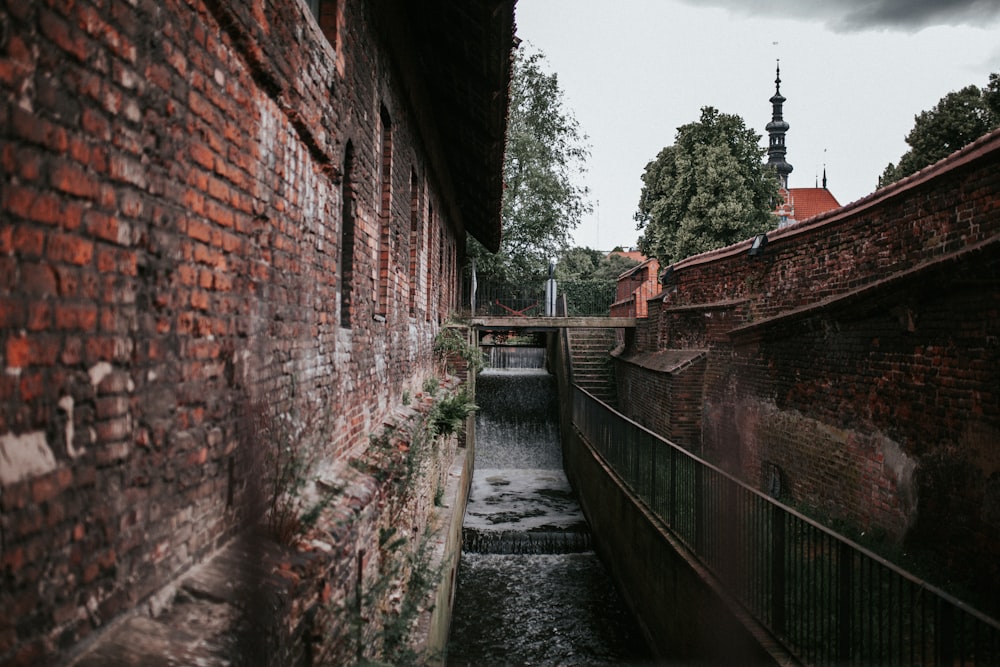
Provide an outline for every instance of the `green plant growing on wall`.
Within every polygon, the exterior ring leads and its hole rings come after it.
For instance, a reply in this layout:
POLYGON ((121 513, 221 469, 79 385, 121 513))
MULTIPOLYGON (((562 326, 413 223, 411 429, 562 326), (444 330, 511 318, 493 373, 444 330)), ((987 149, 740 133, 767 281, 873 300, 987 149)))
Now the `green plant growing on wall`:
POLYGON ((441 566, 435 567, 432 562, 432 542, 429 531, 422 536, 414 549, 398 560, 398 570, 408 573, 405 595, 401 598, 398 607, 388 616, 382 630, 382 657, 388 665, 420 664, 420 657, 411 644, 410 639, 416 618, 424 608, 427 595, 441 579, 441 566))
POLYGON ((470 375, 474 375, 487 365, 482 351, 478 346, 474 345, 468 340, 467 329, 456 327, 443 327, 436 336, 433 343, 433 349, 445 364, 449 356, 453 355, 465 360, 470 375))
POLYGON ((390 517, 396 517, 408 499, 415 485, 417 474, 424 463, 433 443, 435 434, 431 431, 429 417, 423 417, 406 429, 388 425, 380 434, 370 434, 370 445, 361 457, 350 462, 354 468, 373 477, 386 488, 387 508, 390 517))
POLYGON ((429 529, 414 544, 404 536, 398 536, 395 529, 380 529, 380 549, 382 564, 381 574, 359 589, 359 600, 340 600, 331 611, 334 618, 338 618, 341 626, 353 628, 352 633, 359 643, 357 663, 364 667, 387 667, 422 664, 436 656, 420 656, 412 644, 414 624, 419 614, 427 608, 427 597, 443 576, 441 566, 433 562, 433 543, 429 529), (378 631, 371 635, 361 631, 372 622, 373 610, 379 610, 378 631), (396 591, 403 592, 395 601, 386 604, 396 591))
POLYGON ((433 406, 430 417, 431 429, 435 435, 448 435, 461 431, 468 416, 477 410, 478 406, 472 402, 466 391, 462 390, 440 400, 433 406))
POLYGON ((318 408, 314 406, 304 411, 279 412, 263 401, 251 401, 246 408, 244 443, 251 453, 251 481, 259 500, 263 505, 263 520, 268 533, 280 544, 291 545, 317 523, 322 512, 332 501, 339 489, 327 489, 318 495, 309 493, 309 486, 315 482, 315 469, 322 452, 312 438, 323 430, 318 408))
POLYGON ((432 376, 425 379, 422 386, 424 393, 425 393, 431 396, 435 396, 440 384, 438 378, 432 376))

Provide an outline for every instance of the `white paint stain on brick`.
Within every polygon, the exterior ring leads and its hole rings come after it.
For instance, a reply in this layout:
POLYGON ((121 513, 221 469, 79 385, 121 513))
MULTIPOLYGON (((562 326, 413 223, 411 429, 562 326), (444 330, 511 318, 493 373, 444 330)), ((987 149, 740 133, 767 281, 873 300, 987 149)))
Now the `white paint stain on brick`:
POLYGON ((52 451, 48 445, 43 431, 36 431, 20 435, 9 433, 0 436, 0 483, 5 485, 14 483, 52 471, 56 468, 56 461, 52 451))
POLYGON ((883 465, 885 470, 890 472, 889 477, 896 482, 896 495, 899 500, 904 517, 908 527, 914 522, 918 502, 916 486, 914 482, 914 476, 917 466, 916 461, 908 456, 897 442, 886 437, 882 437, 878 447, 883 455, 883 465))
POLYGON ((99 362, 89 369, 88 372, 92 386, 97 387, 103 379, 109 375, 112 371, 112 367, 110 363, 106 362, 99 362))
POLYGON ((72 396, 66 395, 59 399, 58 406, 67 414, 67 420, 65 430, 65 445, 66 451, 70 457, 76 458, 84 452, 83 448, 78 450, 74 446, 74 400, 72 396))

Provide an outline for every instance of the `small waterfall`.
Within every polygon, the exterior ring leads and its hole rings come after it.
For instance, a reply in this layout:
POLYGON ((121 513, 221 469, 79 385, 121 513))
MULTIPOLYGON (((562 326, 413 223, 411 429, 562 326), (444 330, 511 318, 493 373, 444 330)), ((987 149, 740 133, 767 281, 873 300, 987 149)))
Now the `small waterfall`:
POLYGON ((463 528, 463 552, 470 553, 512 555, 524 555, 584 553, 593 547, 589 531, 538 531, 532 532, 510 531, 482 531, 470 528, 463 528))
POLYGON ((463 530, 463 552, 499 554, 566 554, 587 551, 591 546, 591 534, 566 478, 560 469, 477 468, 473 477, 472 487, 463 530))
POLYGON ((592 546, 589 528, 564 472, 558 426, 558 398, 554 377, 545 370, 544 348, 494 346, 488 353, 492 367, 481 372, 477 379, 476 451, 475 464, 463 530, 463 549, 457 576, 457 585, 447 660, 449 667, 492 665, 608 665, 647 664, 650 655, 592 546))
POLYGON ((463 550, 467 552, 505 554, 546 554, 577 553, 588 550, 591 545, 589 529, 563 472, 558 429, 558 408, 554 377, 544 370, 544 348, 502 347, 492 349, 505 351, 494 356, 496 361, 517 364, 516 368, 503 366, 482 371, 477 380, 477 402, 480 407, 476 421, 477 445, 475 469, 463 533, 463 550))
POLYGON ((538 347, 503 345, 492 345, 485 348, 485 355, 488 360, 489 367, 495 369, 540 369, 545 367, 545 349, 538 347))

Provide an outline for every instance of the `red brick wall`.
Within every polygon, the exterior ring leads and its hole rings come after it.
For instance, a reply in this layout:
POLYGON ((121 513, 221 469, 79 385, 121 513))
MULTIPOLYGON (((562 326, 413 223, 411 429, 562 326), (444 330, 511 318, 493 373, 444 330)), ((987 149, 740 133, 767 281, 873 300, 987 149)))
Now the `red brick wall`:
POLYGON ((1000 176, 995 168, 1000 137, 995 133, 932 169, 845 207, 802 223, 768 233, 769 243, 760 259, 748 258, 749 241, 675 263, 675 275, 670 284, 679 287, 669 302, 674 306, 751 299, 747 320, 762 319, 828 298, 838 298, 853 290, 877 284, 893 275, 900 275, 953 253, 994 239, 1000 227, 996 196, 1000 176))
POLYGON ((996 133, 924 172, 833 213, 771 233, 763 256, 749 258, 747 242, 678 262, 662 298, 650 302, 650 317, 635 335, 635 345, 626 355, 678 349, 710 349, 704 373, 701 444, 706 457, 762 486, 763 464, 776 464, 782 473, 785 499, 854 526, 937 545, 980 569, 983 581, 997 581, 1000 546, 1000 472, 995 444, 1000 438, 1000 134, 996 133))
POLYGON ((648 311, 647 301, 660 291, 658 279, 659 269, 659 262, 655 259, 650 259, 624 278, 619 279, 616 285, 616 300, 611 306, 611 317, 648 317, 648 311))
POLYGON ((455 228, 416 122, 364 3, 338 3, 337 33, 326 36, 297 0, 81 1, 72 3, 4 2, 0 70, 3 189, 0 246, 0 433, 4 586, 0 590, 0 660, 27 663, 72 644, 140 602, 244 525, 251 485, 240 408, 254 398, 279 411, 315 402, 331 407, 324 417, 324 447, 329 458, 341 462, 365 446, 405 390, 415 394, 432 370, 431 339, 456 298, 455 281, 426 284, 431 276, 456 275, 455 228), (352 329, 339 328, 340 174, 348 140, 355 152, 356 219, 352 329), (388 291, 384 318, 375 316, 379 242, 376 126, 381 104, 392 118, 391 230, 387 237, 388 291), (410 249, 411 172, 416 174, 423 213, 416 236, 425 243, 410 249), (413 317, 409 312, 410 274, 422 280, 413 317), (431 251, 442 236, 450 251, 431 251))

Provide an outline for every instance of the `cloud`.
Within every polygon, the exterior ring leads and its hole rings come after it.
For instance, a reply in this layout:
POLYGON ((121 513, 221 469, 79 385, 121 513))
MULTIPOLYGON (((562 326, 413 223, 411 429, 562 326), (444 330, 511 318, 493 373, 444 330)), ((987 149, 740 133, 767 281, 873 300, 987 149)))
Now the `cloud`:
POLYGON ((892 30, 915 32, 928 27, 943 25, 966 25, 983 27, 1000 20, 1000 0, 682 0, 688 4, 701 7, 712 6, 727 9, 735 13, 756 16, 769 16, 820 21, 830 29, 839 32, 857 32, 869 30, 892 30))

